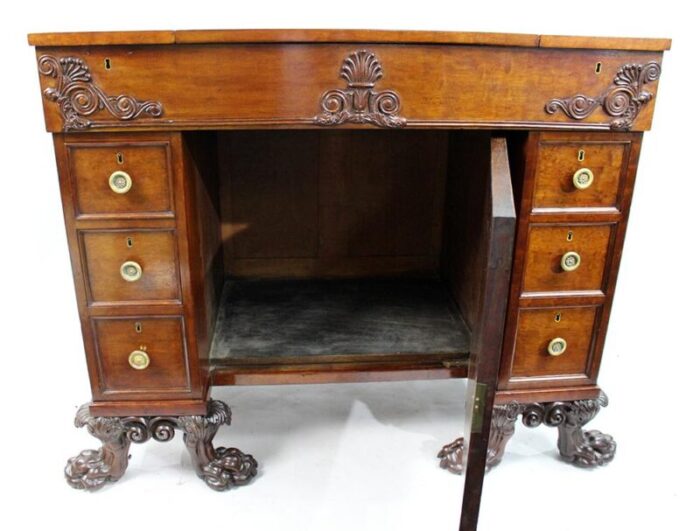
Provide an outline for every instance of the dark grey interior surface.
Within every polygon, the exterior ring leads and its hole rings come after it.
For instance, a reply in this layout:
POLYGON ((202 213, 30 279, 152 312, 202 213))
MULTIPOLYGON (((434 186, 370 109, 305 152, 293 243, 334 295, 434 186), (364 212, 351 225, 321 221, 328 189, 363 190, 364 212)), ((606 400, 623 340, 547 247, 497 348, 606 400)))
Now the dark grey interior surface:
POLYGON ((319 357, 341 355, 452 354, 467 353, 469 349, 469 333, 458 310, 445 286, 437 279, 390 279, 277 280, 228 279, 225 284, 210 356, 213 361, 227 361, 236 363, 269 361, 279 358, 297 359, 300 363, 318 361, 319 357))

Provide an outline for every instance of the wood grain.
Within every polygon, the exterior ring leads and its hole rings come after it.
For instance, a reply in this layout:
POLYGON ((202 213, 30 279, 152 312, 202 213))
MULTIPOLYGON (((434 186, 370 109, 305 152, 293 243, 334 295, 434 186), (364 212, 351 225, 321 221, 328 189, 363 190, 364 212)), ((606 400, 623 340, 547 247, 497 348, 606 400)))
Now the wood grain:
MULTIPOLYGON (((348 53, 366 47, 380 59, 384 74, 374 90, 389 88, 398 94, 402 103, 401 116, 406 118, 408 128, 491 127, 550 128, 559 126, 610 129, 610 116, 599 108, 584 120, 571 119, 562 113, 548 114, 544 105, 552 99, 583 93, 593 97, 607 90, 621 65, 662 61, 659 52, 532 48, 485 46, 361 44, 191 44, 172 46, 126 46, 67 48, 37 48, 38 55, 48 54, 57 57, 75 56, 84 60, 91 73, 92 83, 107 95, 125 94, 142 101, 157 101, 162 109, 162 116, 155 118, 144 116, 126 121, 117 119, 105 110, 90 115, 91 129, 153 128, 179 130, 188 129, 317 127, 312 119, 320 112, 321 97, 326 91, 340 86, 339 70, 348 53), (104 69, 105 58, 110 58, 111 69, 104 69), (602 64, 601 73, 595 73, 598 61, 602 64)), ((65 124, 58 104, 43 97, 47 131, 61 131, 65 124)), ((655 99, 651 99, 631 126, 635 130, 649 130, 655 99)), ((41 74, 41 90, 56 86, 56 79, 41 74)), ((651 93, 657 93, 658 80, 644 86, 651 93)), ((376 127, 364 125, 351 125, 346 127, 376 127)))
POLYGON ((151 142, 129 143, 98 142, 83 143, 73 141, 66 146, 75 197, 76 217, 84 219, 97 218, 174 217, 170 165, 169 143, 151 142), (118 194, 111 190, 108 181, 111 174, 116 171, 126 172, 132 178, 132 188, 124 194, 118 194))
POLYGON ((189 374, 187 363, 186 348, 183 338, 183 321, 181 317, 166 317, 156 318, 139 316, 127 319, 102 318, 92 319, 99 370, 99 376, 100 396, 153 398, 167 394, 181 395, 190 393, 189 374), (129 354, 136 349, 147 352, 151 362, 145 370, 135 370, 128 363, 129 354), (136 329, 137 322, 140 328, 136 329))
POLYGON ((35 46, 80 46, 87 45, 201 43, 359 43, 453 44, 572 48, 612 49, 658 51, 670 49, 671 39, 608 37, 587 37, 480 32, 413 31, 407 30, 301 29, 266 29, 230 30, 128 31, 111 32, 33 33, 28 35, 29 44, 35 46))

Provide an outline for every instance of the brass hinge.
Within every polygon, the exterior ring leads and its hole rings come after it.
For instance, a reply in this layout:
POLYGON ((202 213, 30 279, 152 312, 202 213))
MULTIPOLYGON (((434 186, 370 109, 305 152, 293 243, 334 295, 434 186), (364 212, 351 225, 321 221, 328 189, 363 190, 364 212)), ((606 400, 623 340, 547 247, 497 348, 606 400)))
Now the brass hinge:
POLYGON ((474 403, 472 411, 472 420, 471 433, 481 433, 483 425, 484 408, 485 398, 486 400, 487 384, 477 383, 474 398, 474 403))

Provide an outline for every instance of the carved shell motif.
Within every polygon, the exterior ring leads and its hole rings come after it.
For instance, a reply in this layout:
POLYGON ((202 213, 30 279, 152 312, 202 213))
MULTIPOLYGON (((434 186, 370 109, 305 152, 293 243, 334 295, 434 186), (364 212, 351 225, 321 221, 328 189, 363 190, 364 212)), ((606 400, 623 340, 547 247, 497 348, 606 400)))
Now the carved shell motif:
POLYGON ((163 107, 160 102, 152 101, 141 101, 129 95, 108 96, 104 91, 94 84, 89 68, 82 59, 74 57, 64 57, 58 58, 48 55, 43 55, 38 60, 38 66, 40 74, 57 79, 57 86, 46 88, 42 94, 49 100, 57 103, 64 121, 64 130, 69 131, 89 128, 97 123, 89 118, 99 111, 106 110, 112 115, 122 121, 136 119, 145 114, 156 119, 163 115, 163 107))
POLYGON ((629 130, 638 115, 643 105, 649 102, 654 95, 643 88, 645 84, 658 80, 660 76, 661 70, 659 63, 651 61, 645 64, 626 64, 619 68, 611 86, 607 88, 605 92, 596 97, 591 97, 581 94, 566 98, 550 100, 545 107, 545 111, 550 114, 561 111, 572 119, 581 120, 587 118, 599 107, 614 118, 610 123, 611 130, 629 130))
POLYGON ((347 89, 333 89, 324 93, 321 99, 321 105, 322 113, 314 117, 314 123, 322 126, 339 125, 344 123, 371 124, 382 127, 398 128, 406 125, 406 119, 398 116, 400 109, 400 97, 395 91, 387 90, 376 92, 372 89, 383 76, 383 72, 380 62, 374 53, 366 50, 360 50, 352 53, 344 60, 340 70, 340 77, 347 82, 347 89))

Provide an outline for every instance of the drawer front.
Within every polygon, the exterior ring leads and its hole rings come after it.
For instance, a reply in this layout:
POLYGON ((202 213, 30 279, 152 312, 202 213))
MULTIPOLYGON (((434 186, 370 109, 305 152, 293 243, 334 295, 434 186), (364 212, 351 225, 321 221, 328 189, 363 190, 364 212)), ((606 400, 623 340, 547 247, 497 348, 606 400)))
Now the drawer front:
POLYGON ((184 341, 184 323, 180 316, 170 317, 98 318, 92 319, 92 325, 98 369, 99 389, 103 394, 154 393, 187 393, 190 389, 190 380, 187 362, 187 353, 184 341))
POLYGON ((144 142, 136 144, 100 143, 88 144, 67 144, 69 166, 75 198, 74 203, 77 217, 173 217, 171 182, 171 174, 169 166, 169 144, 161 142, 144 142))
POLYGON ((565 224, 567 225, 531 225, 528 238, 523 285, 523 292, 559 292, 582 291, 602 291, 609 247, 613 231, 614 224, 590 225, 565 224))
POLYGON ((588 375, 593 347, 594 334, 599 306, 594 307, 526 309, 519 310, 517 331, 511 373, 512 378, 527 378, 566 375, 588 375))
POLYGON ((629 143, 557 142, 540 144, 533 201, 533 209, 560 208, 619 208, 621 197, 621 177, 628 158, 629 143))
POLYGON ((92 304, 162 302, 178 303, 181 297, 175 230, 115 230, 113 231, 84 231, 80 232, 86 280, 88 302, 92 304))

